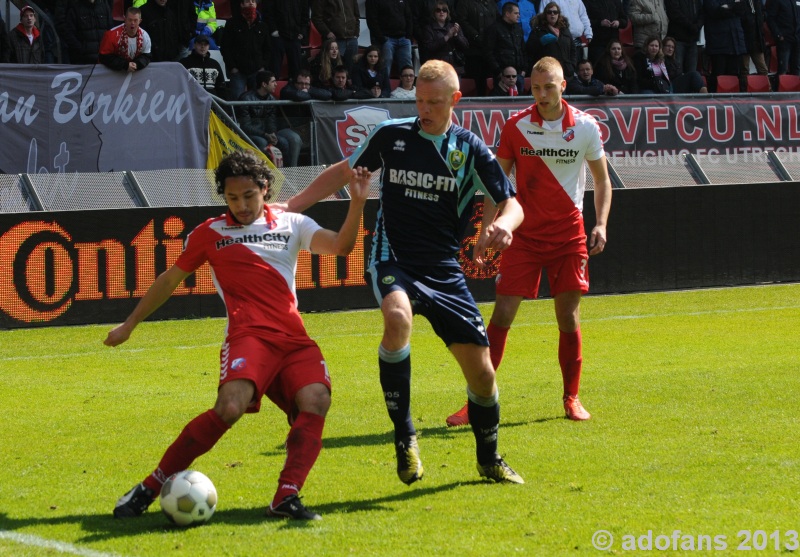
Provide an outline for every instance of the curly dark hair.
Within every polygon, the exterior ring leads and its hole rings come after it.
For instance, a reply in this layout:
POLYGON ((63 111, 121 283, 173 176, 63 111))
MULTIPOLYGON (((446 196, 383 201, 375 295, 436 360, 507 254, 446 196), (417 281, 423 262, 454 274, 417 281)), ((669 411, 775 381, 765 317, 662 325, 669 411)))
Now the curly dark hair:
POLYGON ((215 179, 217 186, 217 193, 224 196, 225 179, 233 177, 249 177, 261 188, 265 189, 265 198, 269 199, 271 185, 273 181, 273 175, 265 161, 256 156, 252 151, 234 151, 223 158, 215 172, 215 179))

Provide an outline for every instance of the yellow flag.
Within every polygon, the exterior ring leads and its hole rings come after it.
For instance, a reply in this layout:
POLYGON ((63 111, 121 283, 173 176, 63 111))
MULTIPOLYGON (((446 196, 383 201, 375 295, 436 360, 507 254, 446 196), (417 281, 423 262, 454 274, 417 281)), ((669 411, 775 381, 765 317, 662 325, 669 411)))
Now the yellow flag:
POLYGON ((209 144, 207 162, 207 169, 216 169, 224 156, 236 150, 254 152, 267 163, 274 177, 273 182, 270 187, 270 201, 274 201, 277 197, 284 182, 284 175, 262 151, 249 144, 230 129, 212 110, 209 119, 209 144))

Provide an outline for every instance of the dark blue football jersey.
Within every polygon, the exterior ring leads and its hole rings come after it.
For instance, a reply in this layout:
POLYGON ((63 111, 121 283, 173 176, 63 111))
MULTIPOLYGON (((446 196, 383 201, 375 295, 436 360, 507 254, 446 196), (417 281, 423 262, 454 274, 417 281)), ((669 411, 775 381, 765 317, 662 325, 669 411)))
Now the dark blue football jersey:
POLYGON ((349 167, 364 166, 373 172, 380 167, 380 202, 370 262, 394 261, 407 265, 455 264, 465 226, 471 216, 475 194, 480 189, 497 204, 515 195, 515 190, 492 153, 480 139, 471 132, 454 124, 442 136, 432 136, 421 129, 416 117, 386 121, 377 126, 349 159, 349 167))

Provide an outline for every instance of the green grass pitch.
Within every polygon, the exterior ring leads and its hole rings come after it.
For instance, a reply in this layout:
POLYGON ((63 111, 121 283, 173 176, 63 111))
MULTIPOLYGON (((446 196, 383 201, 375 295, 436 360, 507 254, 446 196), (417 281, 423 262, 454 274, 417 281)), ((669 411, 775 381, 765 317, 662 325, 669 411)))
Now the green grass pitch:
MULTIPOLYGON (((191 556, 444 555, 461 556, 646 554, 778 555, 797 551, 800 456, 797 448, 800 354, 800 284, 748 287, 584 298, 582 306, 584 365, 581 398, 593 417, 588 423, 572 423, 563 418, 552 300, 525 302, 510 335, 506 357, 498 373, 502 418, 499 442, 502 455, 527 481, 522 487, 481 482, 475 469, 474 442, 470 429, 446 429, 443 419, 465 402, 464 383, 456 364, 424 319, 416 318, 412 346, 412 413, 419 431, 425 479, 408 488, 397 479, 390 430, 378 381, 377 354, 382 322, 378 310, 304 315, 308 330, 323 348, 334 383, 333 404, 325 427, 323 451, 303 491, 304 503, 324 516, 320 523, 300 524, 263 517, 284 459, 285 417, 266 401, 260 414, 246 416, 209 452, 192 465, 212 478, 221 497, 217 512, 208 525, 183 530, 169 525, 156 504, 139 520, 117 521, 110 516, 116 499, 152 470, 166 447, 191 418, 213 405, 223 319, 143 323, 127 343, 113 350, 101 344, 111 325, 0 331, 0 409, 0 556, 191 556), (601 529, 614 536, 609 554, 594 547, 603 540, 601 529), (715 547, 697 550, 708 539, 715 547)), ((492 304, 480 306, 488 319, 492 304)))

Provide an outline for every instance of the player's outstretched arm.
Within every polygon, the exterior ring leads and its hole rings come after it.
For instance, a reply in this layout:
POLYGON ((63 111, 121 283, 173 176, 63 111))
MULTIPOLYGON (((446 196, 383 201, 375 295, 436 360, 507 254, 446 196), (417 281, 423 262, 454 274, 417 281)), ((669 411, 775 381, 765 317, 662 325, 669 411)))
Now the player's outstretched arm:
POLYGON ((348 213, 343 224, 338 232, 325 229, 317 231, 312 238, 310 246, 312 252, 319 254, 330 254, 345 256, 351 252, 357 239, 364 207, 369 194, 369 187, 372 173, 364 167, 357 167, 350 171, 350 192, 351 196, 348 213))
POLYGON ((610 209, 612 194, 612 187, 607 168, 606 158, 604 156, 599 159, 594 161, 587 161, 594 183, 594 196, 596 219, 596 224, 590 234, 588 241, 589 255, 597 255, 603 251, 607 242, 607 222, 610 209))
POLYGON ((350 168, 347 160, 343 160, 327 168, 320 174, 301 192, 289 199, 286 204, 288 212, 301 212, 317 202, 331 195, 346 185, 350 179, 350 168))
POLYGON ((178 285, 190 274, 173 265, 170 269, 159 275, 125 321, 111 330, 103 343, 108 346, 116 346, 126 341, 130 336, 136 326, 157 309, 167 300, 178 285))

